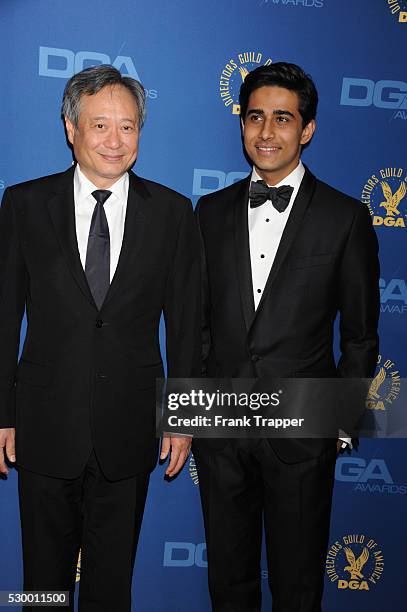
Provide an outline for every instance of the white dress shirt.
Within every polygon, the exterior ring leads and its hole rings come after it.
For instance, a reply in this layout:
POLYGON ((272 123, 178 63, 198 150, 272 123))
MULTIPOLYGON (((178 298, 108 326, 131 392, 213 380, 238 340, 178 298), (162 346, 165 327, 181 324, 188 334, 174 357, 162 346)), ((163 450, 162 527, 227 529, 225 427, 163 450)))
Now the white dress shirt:
MULTIPOLYGON (((274 187, 285 185, 293 186, 293 192, 286 210, 280 213, 273 206, 269 199, 263 205, 251 209, 248 202, 248 217, 249 239, 253 292, 255 307, 257 309, 279 246, 281 238, 305 172, 304 166, 300 160, 296 168, 286 177, 274 187)), ((348 445, 352 449, 351 438, 341 437, 343 449, 348 445)), ((262 180, 253 167, 251 181, 262 180)))
MULTIPOLYGON (((107 200, 104 205, 110 236, 110 283, 112 280, 118 263, 123 239, 128 196, 129 182, 129 177, 127 171, 123 176, 114 183, 109 189, 112 193, 107 200)), ((93 213, 96 203, 95 198, 91 195, 93 191, 98 189, 83 173, 78 164, 75 169, 74 178, 74 189, 75 219, 77 240, 80 257, 83 268, 85 269, 86 256, 89 232, 93 213)))
MULTIPOLYGON (((305 172, 304 166, 300 160, 296 168, 280 182, 275 185, 276 188, 286 184, 294 188, 287 209, 280 213, 275 209, 270 200, 258 207, 252 209, 248 204, 248 220, 250 253, 253 289, 255 308, 257 308, 264 290, 282 235, 305 172)), ((251 181, 262 180, 253 167, 251 181)))

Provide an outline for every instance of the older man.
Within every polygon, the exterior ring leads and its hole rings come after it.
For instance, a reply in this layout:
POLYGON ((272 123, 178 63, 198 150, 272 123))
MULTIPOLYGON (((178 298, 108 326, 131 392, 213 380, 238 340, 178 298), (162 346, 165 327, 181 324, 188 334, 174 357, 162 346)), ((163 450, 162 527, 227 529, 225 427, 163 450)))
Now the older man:
MULTIPOLYGON (((170 189, 137 177, 130 170, 137 157, 139 137, 145 114, 145 93, 140 83, 109 66, 98 66, 81 71, 66 84, 62 109, 68 138, 77 164, 65 172, 16 185, 5 191, 0 216, 0 472, 8 473, 2 450, 18 466, 23 545, 25 590, 66 590, 73 594, 78 551, 82 549, 79 603, 82 611, 129 611, 131 604, 131 577, 150 473, 157 460, 154 410, 155 380, 163 375, 158 329, 162 311, 166 322, 168 375, 178 377, 195 376, 199 369, 199 258, 196 231, 190 202, 170 189), (21 359, 17 365, 21 321, 26 308, 27 332, 21 359)), ((163 441, 161 458, 172 452, 167 472, 171 477, 180 470, 189 451, 190 439, 179 437, 163 441)))

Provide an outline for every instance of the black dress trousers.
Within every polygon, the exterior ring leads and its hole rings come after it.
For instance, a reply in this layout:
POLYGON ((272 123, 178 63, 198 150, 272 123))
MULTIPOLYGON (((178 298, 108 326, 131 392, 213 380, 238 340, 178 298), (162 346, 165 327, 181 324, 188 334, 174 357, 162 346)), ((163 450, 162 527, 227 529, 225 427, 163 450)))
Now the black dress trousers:
MULTIPOLYGON (((47 610, 73 610, 77 560, 81 549, 81 568, 79 592, 79 611, 84 612, 129 612, 131 608, 131 584, 135 556, 149 482, 149 473, 113 482, 107 480, 100 469, 95 453, 92 452, 82 474, 76 479, 64 479, 50 477, 19 468, 19 487, 24 567, 24 590, 53 590, 70 591, 70 608, 47 607, 47 610)), ((38 607, 27 606, 23 609, 36 611, 38 607)))
POLYGON ((197 465, 204 516, 207 546, 209 587, 214 612, 261 612, 261 545, 264 520, 269 580, 273 603, 272 612, 321 612, 321 600, 323 588, 325 558, 328 544, 330 517, 336 455, 336 442, 320 456, 292 464, 282 462, 266 439, 252 440, 235 439, 229 441, 222 449, 206 452, 203 441, 193 447, 197 465))

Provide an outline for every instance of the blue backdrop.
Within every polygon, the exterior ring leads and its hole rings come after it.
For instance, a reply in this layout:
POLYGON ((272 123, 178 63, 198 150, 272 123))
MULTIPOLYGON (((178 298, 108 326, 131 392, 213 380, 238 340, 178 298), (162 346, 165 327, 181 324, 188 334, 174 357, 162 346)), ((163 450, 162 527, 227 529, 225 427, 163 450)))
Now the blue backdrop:
MULTIPOLYGON (((2 90, 0 112, 2 147, 0 187, 65 169, 72 162, 60 118, 60 101, 67 78, 84 67, 107 62, 142 81, 148 94, 148 116, 141 140, 141 152, 135 168, 140 175, 164 183, 195 200, 201 195, 223 187, 247 174, 249 169, 242 152, 236 103, 243 72, 268 61, 290 61, 300 64, 314 77, 320 96, 317 132, 303 159, 319 178, 361 200, 369 207, 380 242, 381 274, 380 366, 387 372, 373 410, 391 411, 399 401, 399 379, 406 373, 407 267, 405 254, 407 213, 407 196, 402 196, 395 216, 386 213, 383 181, 394 195, 407 178, 407 84, 404 66, 407 13, 407 0, 176 0, 86 0, 0 0, 0 46, 2 90)), ((405 578, 407 476, 405 466, 407 454, 405 440, 377 441, 362 440, 358 453, 338 459, 324 602, 328 612, 400 610, 406 597, 405 578), (351 582, 343 547, 348 545, 357 557, 366 545, 370 553, 361 580, 351 582)), ((136 565, 133 609, 138 611, 203 612, 210 609, 206 585, 206 551, 193 456, 174 483, 165 482, 162 465, 153 473, 136 565)), ((13 471, 7 482, 0 482, 0 590, 21 589, 21 559, 16 476, 13 471)), ((270 610, 270 597, 267 588, 267 565, 263 562, 264 610, 270 610)))

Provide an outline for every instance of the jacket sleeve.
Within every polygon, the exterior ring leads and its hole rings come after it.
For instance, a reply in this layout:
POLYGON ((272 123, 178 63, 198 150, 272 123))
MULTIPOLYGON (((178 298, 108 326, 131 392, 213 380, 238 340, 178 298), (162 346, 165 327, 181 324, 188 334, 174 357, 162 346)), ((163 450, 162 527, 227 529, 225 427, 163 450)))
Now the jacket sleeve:
POLYGON ((167 373, 169 378, 200 378, 201 365, 200 346, 200 266, 198 230, 191 203, 188 202, 179 221, 178 232, 174 255, 167 283, 164 307, 164 317, 166 328, 167 373))
POLYGON ((23 259, 17 227, 17 215, 22 213, 18 213, 12 200, 12 196, 9 189, 6 189, 0 210, 0 428, 15 426, 15 381, 19 348, 21 323, 23 319, 28 281, 27 271, 23 259))
POLYGON ((360 205, 355 215, 348 238, 341 264, 339 282, 340 342, 341 355, 338 365, 338 373, 339 377, 366 378, 373 376, 376 366, 379 348, 378 333, 378 322, 380 309, 378 243, 367 207, 360 205))
POLYGON ((201 230, 200 217, 200 212, 201 200, 199 200, 196 209, 196 215, 198 222, 198 226, 200 242, 201 275, 201 332, 202 376, 207 376, 207 365, 211 344, 210 321, 210 299, 205 246, 203 235, 201 230))

